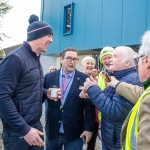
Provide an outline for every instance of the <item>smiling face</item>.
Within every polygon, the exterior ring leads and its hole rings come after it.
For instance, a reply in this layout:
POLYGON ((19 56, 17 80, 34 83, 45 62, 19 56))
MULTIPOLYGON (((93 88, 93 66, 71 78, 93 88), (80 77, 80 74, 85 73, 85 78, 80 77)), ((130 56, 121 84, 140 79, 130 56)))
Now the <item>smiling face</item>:
POLYGON ((52 38, 52 34, 48 34, 50 35, 47 35, 38 39, 38 44, 40 52, 46 52, 47 50, 48 45, 52 43, 53 42, 52 38))
POLYGON ((112 55, 109 54, 102 57, 102 63, 107 70, 109 71, 110 64, 112 56, 112 55))
POLYGON ((95 61, 92 57, 91 59, 89 58, 88 58, 82 63, 83 69, 82 71, 85 73, 90 75, 92 71, 95 67, 95 61))
POLYGON ((113 72, 116 71, 123 70, 124 68, 123 54, 122 51, 118 50, 120 51, 116 50, 113 55, 110 61, 110 65, 109 70, 113 72))
POLYGON ((111 72, 123 70, 128 68, 135 67, 135 65, 133 61, 134 57, 134 56, 136 53, 132 48, 125 46, 119 46, 115 48, 115 51, 113 55, 112 54, 112 58, 111 60, 109 69, 111 72))
POLYGON ((52 38, 52 34, 48 34, 50 35, 47 35, 32 41, 29 41, 27 42, 30 46, 33 52, 35 52, 38 57, 41 52, 46 52, 47 50, 48 45, 52 43, 53 42, 52 38))
POLYGON ((62 69, 68 74, 74 71, 76 67, 77 61, 76 62, 77 58, 77 52, 71 51, 66 51, 64 57, 61 57, 60 60, 62 65, 62 69))

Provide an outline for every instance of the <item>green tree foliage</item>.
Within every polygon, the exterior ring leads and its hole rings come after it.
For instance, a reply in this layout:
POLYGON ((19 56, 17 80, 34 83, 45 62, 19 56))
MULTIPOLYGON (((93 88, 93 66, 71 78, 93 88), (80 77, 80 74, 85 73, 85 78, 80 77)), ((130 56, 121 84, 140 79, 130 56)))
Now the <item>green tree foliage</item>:
MULTIPOLYGON (((9 13, 7 12, 13 7, 9 5, 7 1, 1 0, 0 1, 0 28, 2 28, 2 20, 5 14, 9 13)), ((3 37, 9 37, 4 34, 6 33, 1 33, 0 31, 0 41, 3 41, 3 37)))

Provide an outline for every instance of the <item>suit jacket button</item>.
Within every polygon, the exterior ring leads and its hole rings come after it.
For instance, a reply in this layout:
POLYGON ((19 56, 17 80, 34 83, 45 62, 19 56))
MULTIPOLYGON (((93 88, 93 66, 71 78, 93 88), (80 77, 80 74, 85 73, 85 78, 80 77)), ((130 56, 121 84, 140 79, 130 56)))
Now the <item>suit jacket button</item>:
POLYGON ((64 112, 63 108, 62 111, 63 112, 64 112))
POLYGON ((61 123, 61 121, 58 122, 61 123))

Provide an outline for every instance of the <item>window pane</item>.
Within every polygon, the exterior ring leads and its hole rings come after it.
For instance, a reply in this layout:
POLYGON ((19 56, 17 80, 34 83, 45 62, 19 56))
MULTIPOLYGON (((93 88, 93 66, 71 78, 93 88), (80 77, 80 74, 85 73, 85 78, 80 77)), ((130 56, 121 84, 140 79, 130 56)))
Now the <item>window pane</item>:
POLYGON ((66 13, 66 32, 70 32, 71 24, 71 6, 67 8, 66 13))
POLYGON ((63 23, 64 21, 63 28, 63 34, 65 35, 72 34, 73 30, 72 32, 73 28, 73 18, 74 12, 73 14, 74 10, 74 3, 72 3, 64 7, 64 16, 63 20, 64 18, 63 23))

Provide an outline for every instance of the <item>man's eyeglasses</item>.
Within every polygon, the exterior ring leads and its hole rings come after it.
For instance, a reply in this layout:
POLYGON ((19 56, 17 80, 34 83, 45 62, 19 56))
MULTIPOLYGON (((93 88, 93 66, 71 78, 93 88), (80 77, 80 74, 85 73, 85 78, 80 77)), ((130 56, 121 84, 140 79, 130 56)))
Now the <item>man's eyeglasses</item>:
POLYGON ((72 61, 76 63, 80 60, 77 58, 65 57, 63 58, 67 58, 65 59, 69 62, 73 62, 72 61))
POLYGON ((139 60, 141 58, 145 56, 143 55, 141 55, 139 56, 135 58, 134 57, 134 62, 135 66, 138 66, 139 60))

